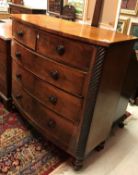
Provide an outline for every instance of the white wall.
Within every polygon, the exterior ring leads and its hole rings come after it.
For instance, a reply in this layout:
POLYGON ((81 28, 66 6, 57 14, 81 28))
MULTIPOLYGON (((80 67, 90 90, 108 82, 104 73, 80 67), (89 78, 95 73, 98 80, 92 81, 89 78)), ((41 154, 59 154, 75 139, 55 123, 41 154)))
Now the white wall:
POLYGON ((31 7, 40 8, 47 9, 47 0, 22 0, 24 1, 24 5, 31 6, 31 7))
MULTIPOLYGON (((104 0, 103 6, 101 14, 99 26, 100 28, 104 28, 108 29, 113 30, 115 31, 117 26, 119 15, 120 14, 121 0, 104 0)), ((91 23, 93 16, 95 6, 96 2, 96 0, 85 0, 84 11, 84 13, 83 22, 87 24, 91 25, 91 23)))
POLYGON ((89 22, 91 26, 91 23, 93 16, 95 6, 96 0, 85 0, 84 8, 84 12, 83 21, 87 21, 88 24, 89 22))
POLYGON ((119 16, 120 14, 121 0, 104 0, 104 3, 101 17, 99 27, 104 28, 110 29, 112 30, 116 30, 117 25, 119 16))
POLYGON ((127 34, 130 35, 131 24, 134 23, 138 23, 138 17, 136 16, 130 15, 120 14, 120 19, 129 20, 130 21, 128 27, 127 34))
MULTIPOLYGON (((99 25, 100 28, 104 28, 112 30, 116 30, 117 25, 120 12, 121 0, 104 0, 104 2, 101 17, 99 25)), ((95 6, 95 4, 96 0, 85 0, 84 9, 84 11, 83 22, 88 24, 91 25, 92 17, 93 19, 93 14, 95 6)), ((39 8, 46 8, 47 10, 47 0, 24 0, 24 4, 28 6, 39 8)))

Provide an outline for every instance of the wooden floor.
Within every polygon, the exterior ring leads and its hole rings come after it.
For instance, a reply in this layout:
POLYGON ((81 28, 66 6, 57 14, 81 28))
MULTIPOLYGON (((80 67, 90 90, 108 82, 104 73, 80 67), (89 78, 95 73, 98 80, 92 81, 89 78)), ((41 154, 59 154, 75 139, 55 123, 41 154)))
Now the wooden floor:
POLYGON ((84 167, 81 171, 77 172, 74 171, 67 161, 63 164, 57 169, 50 174, 51 175, 74 175, 78 174, 83 175, 138 175, 138 106, 131 106, 129 105, 127 110, 132 113, 131 117, 125 121, 125 128, 121 129, 118 128, 118 127, 114 129, 106 143, 105 148, 105 149, 100 152, 96 152, 94 151, 91 155, 86 161, 84 167))

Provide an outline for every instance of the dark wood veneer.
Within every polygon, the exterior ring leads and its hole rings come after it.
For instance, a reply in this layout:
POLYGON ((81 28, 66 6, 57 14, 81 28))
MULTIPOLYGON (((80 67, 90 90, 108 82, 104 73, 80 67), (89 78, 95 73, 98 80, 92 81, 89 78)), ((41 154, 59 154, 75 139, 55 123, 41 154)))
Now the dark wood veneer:
POLYGON ((92 58, 95 47, 91 45, 83 43, 80 44, 79 42, 70 40, 68 39, 59 37, 55 35, 53 35, 49 33, 44 33, 40 32, 39 34, 39 38, 37 42, 37 52, 52 59, 54 59, 59 62, 64 63, 69 65, 83 70, 88 71, 90 64, 91 58, 92 58), (46 47, 43 47, 44 46, 46 47))
POLYGON ((79 117, 82 106, 83 99, 82 98, 78 98, 72 95, 66 93, 59 89, 52 86, 38 78, 28 71, 25 70, 14 61, 13 62, 13 82, 14 86, 19 85, 23 87, 34 96, 43 104, 50 109, 61 115, 71 121, 77 123, 80 119, 79 117), (55 97, 56 100, 54 100, 55 97), (32 86, 29 85, 31 84, 32 86))
POLYGON ((13 41, 12 42, 12 57, 19 63, 17 64, 22 64, 25 68, 29 70, 43 80, 44 80, 56 86, 57 87, 62 89, 75 95, 83 96, 83 85, 85 82, 85 77, 86 73, 78 70, 74 71, 75 69, 69 67, 59 63, 53 61, 45 57, 40 56, 33 52, 18 44, 17 42, 13 41), (16 55, 17 52, 21 54, 21 56, 19 59, 16 55), (56 74, 57 72, 57 78, 55 78, 54 73, 56 74))
MULTIPOLYGON (((26 34, 25 39, 21 41, 20 37, 13 35, 12 47, 13 69, 13 95, 15 104, 28 120, 35 125, 38 130, 50 140, 75 158, 75 165, 76 169, 82 166, 83 161, 93 149, 102 143, 102 147, 109 135, 113 123, 116 118, 115 114, 116 114, 121 95, 121 93, 130 59, 130 55, 134 42, 138 40, 130 36, 123 35, 113 32, 73 23, 62 20, 49 17, 37 16, 37 19, 30 15, 20 16, 22 15, 14 15, 12 17, 14 21, 13 25, 20 23, 21 29, 29 29, 30 32, 26 34), (50 104, 46 99, 48 98, 48 94, 53 94, 49 98, 50 104), (59 103, 59 107, 57 104, 59 99, 63 98, 59 103), (33 40, 29 41, 32 34, 33 40), (51 129, 47 128, 48 124, 51 129)), ((16 26, 13 26, 13 33, 17 32, 16 26)))
POLYGON ((136 37, 131 37, 133 36, 126 35, 108 30, 89 26, 87 25, 76 23, 69 21, 61 19, 58 19, 50 16, 42 15, 37 15, 37 19, 35 15, 29 15, 25 14, 23 15, 19 14, 10 15, 12 16, 10 17, 19 22, 22 20, 22 24, 23 24, 26 26, 30 26, 32 29, 39 28, 42 33, 42 31, 50 33, 55 34, 58 36, 66 37, 67 38, 81 42, 89 43, 93 45, 98 45, 108 47, 116 43, 122 42, 126 42, 132 40, 136 40, 136 37), (29 20, 29 24, 28 22, 29 20), (37 27, 36 25, 37 23, 37 27))
POLYGON ((32 6, 32 8, 21 4, 13 3, 9 3, 9 13, 12 14, 22 14, 20 13, 25 14, 46 14, 46 7, 43 9, 37 8, 33 8, 32 6))
POLYGON ((0 97, 2 100, 5 106, 5 107, 9 109, 11 105, 11 39, 12 37, 11 32, 12 28, 11 25, 11 21, 9 20, 6 21, 0 24, 0 97))
POLYGON ((12 24, 13 30, 12 29, 13 33, 12 33, 16 40, 17 40, 21 43, 33 49, 34 50, 35 50, 36 34, 36 30, 33 29, 27 26, 25 26, 22 24, 18 22, 14 21, 13 22, 13 26, 12 24))
POLYGON ((67 121, 55 113, 49 110, 42 105, 36 100, 31 96, 26 93, 21 87, 16 84, 13 84, 13 98, 16 105, 20 108, 18 109, 24 110, 27 116, 35 125, 43 130, 44 133, 45 131, 45 135, 50 137, 50 140, 52 140, 56 138, 57 141, 65 147, 69 146, 70 148, 71 149, 75 149, 75 145, 77 134, 77 127, 73 124, 72 123, 67 121))

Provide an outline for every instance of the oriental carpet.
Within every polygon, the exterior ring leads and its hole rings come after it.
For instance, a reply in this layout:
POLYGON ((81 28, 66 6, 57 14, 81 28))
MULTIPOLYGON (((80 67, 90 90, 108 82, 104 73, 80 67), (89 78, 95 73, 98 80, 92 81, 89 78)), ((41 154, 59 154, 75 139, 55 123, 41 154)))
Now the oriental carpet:
POLYGON ((53 145, 44 139, 36 132, 32 129, 29 124, 22 120, 22 117, 17 113, 13 112, 9 112, 4 108, 2 104, 0 104, 0 175, 47 175, 51 172, 57 167, 64 162, 67 157, 66 156, 63 152, 53 145))

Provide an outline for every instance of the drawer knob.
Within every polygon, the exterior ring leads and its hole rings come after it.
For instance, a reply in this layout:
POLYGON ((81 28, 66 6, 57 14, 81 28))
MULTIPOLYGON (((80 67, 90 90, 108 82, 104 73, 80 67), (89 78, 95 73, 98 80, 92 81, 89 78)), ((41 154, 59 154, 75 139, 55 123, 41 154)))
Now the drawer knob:
POLYGON ((22 99, 22 95, 17 95, 16 98, 18 100, 22 99))
POLYGON ((50 119, 49 119, 47 123, 47 126, 50 128, 55 128, 56 126, 56 122, 54 120, 50 119))
POLYGON ((59 78, 59 72, 57 71, 54 71, 50 72, 51 77, 55 80, 58 80, 59 78))
POLYGON ((58 47, 57 45, 57 49, 56 47, 57 52, 59 55, 63 55, 65 51, 65 47, 63 45, 59 45, 58 47))
POLYGON ((23 31, 18 31, 17 34, 19 37, 23 37, 24 33, 23 31))
POLYGON ((49 96, 49 100, 54 106, 57 102, 57 97, 53 96, 49 96))
POLYGON ((20 52, 16 52, 15 54, 17 59, 18 57, 18 59, 21 58, 21 53, 20 52))
POLYGON ((22 76, 21 74, 16 74, 16 78, 19 80, 21 80, 22 76))

